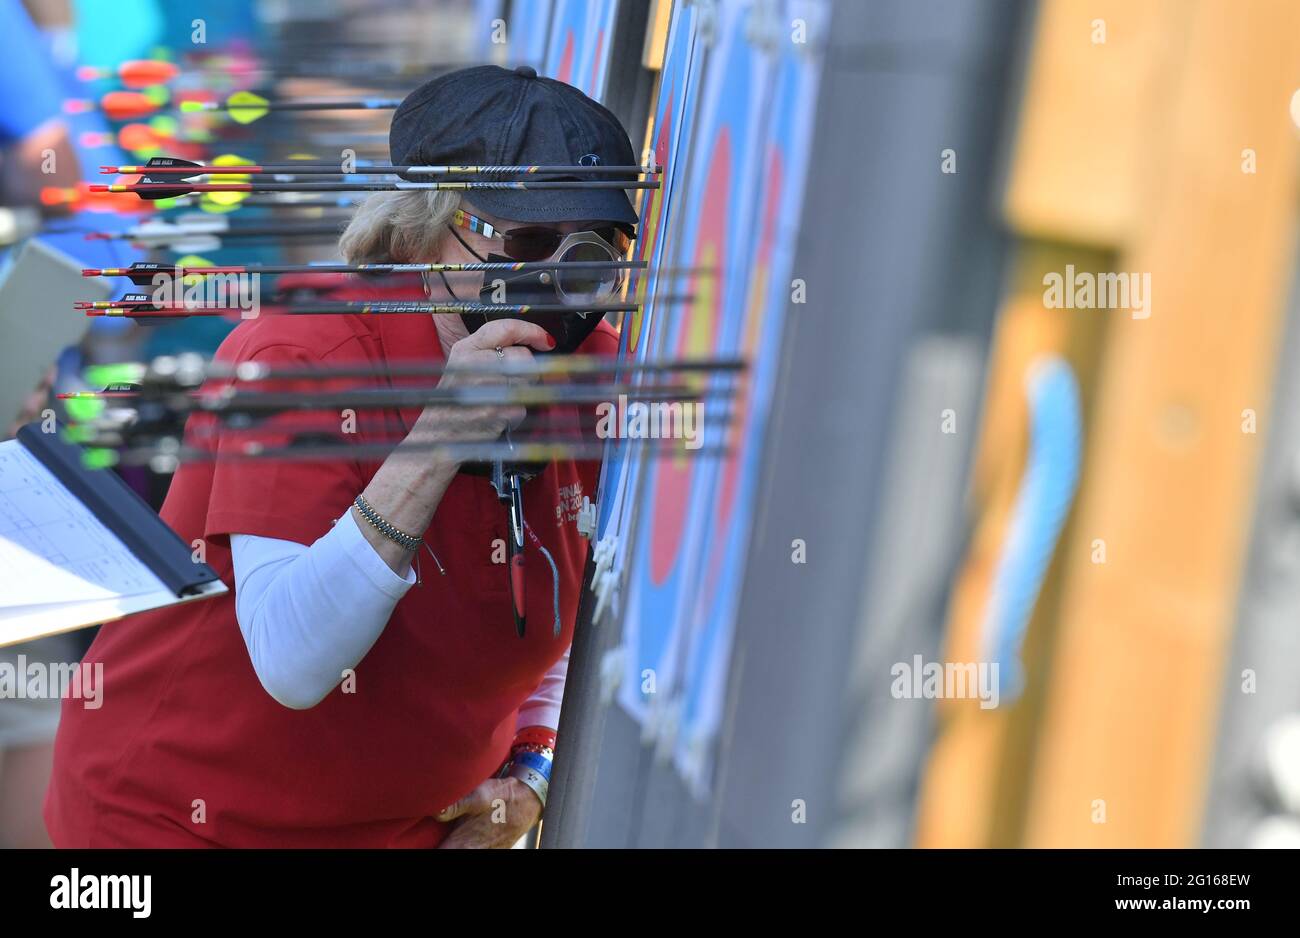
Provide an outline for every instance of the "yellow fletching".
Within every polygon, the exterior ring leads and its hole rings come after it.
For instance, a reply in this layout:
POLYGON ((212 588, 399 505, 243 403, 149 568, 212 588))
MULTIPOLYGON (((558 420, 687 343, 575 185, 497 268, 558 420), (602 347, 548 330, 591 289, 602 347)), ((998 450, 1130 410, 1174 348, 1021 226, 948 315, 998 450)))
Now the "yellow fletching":
MULTIPOLYGON (((211 214, 223 214, 235 211, 240 207, 240 202, 233 203, 217 201, 214 197, 222 193, 208 193, 204 192, 200 200, 199 207, 201 211, 211 214)), ((246 193, 237 193, 241 195, 246 195, 246 193)))
MULTIPOLYGON (((235 207, 245 200, 250 193, 244 192, 212 192, 205 195, 216 206, 235 207)), ((228 167, 244 165, 252 165, 252 160, 233 154, 222 154, 212 160, 211 165, 219 167, 228 167)), ((251 181, 251 174, 238 174, 236 175, 223 175, 218 178, 221 183, 246 183, 251 181)))
MULTIPOLYGON (((201 267, 210 267, 214 264, 209 260, 201 256, 191 254, 180 257, 176 260, 175 266, 180 268, 201 267)), ((199 274, 187 274, 182 279, 182 283, 189 285, 202 282, 204 278, 199 274)))
POLYGON ((269 100, 247 90, 233 93, 227 100, 228 112, 233 120, 242 124, 248 124, 264 116, 269 111, 269 100))

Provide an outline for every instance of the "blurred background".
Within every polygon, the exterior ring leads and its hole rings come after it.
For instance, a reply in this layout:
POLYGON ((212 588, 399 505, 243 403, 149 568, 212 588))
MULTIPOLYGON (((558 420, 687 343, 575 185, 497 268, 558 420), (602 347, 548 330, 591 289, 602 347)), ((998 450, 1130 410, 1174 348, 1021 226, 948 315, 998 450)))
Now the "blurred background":
MULTIPOLYGON (((403 96, 437 66, 527 63, 608 103, 665 178, 643 202, 638 254, 652 266, 632 288, 645 309, 618 323, 628 358, 742 354, 751 365, 725 458, 679 464, 610 453, 599 492, 591 581, 569 674, 543 846, 1127 847, 1300 846, 1300 370, 1296 227, 1300 131, 1300 7, 1288 0, 306 0, 58 2, 0 0, 0 236, 10 260, 34 237, 89 267, 194 257, 214 264, 328 260, 351 202, 305 205, 94 197, 79 183, 149 156, 333 159, 343 147, 383 162, 388 112, 319 112, 241 124, 210 114, 177 114, 177 101, 253 88, 276 97, 403 96), (120 65, 140 59, 174 64, 149 113, 111 112, 104 95, 125 89, 120 65)), ((100 318, 72 347, 51 352, 36 392, 4 401, 4 422, 39 415, 53 391, 83 388, 85 366, 187 350, 210 354, 234 322, 199 320, 147 328, 100 318)), ((35 845, 58 701, 0 699, 0 845, 35 845)), ((87 632, 0 650, 1 659, 77 660, 87 632)), ((81 315, 6 294, 0 281, 0 322, 81 315)), ((159 505, 169 477, 134 469, 128 481, 159 505)), ((0 339, 0 368, 33 358, 33 349, 0 339)))

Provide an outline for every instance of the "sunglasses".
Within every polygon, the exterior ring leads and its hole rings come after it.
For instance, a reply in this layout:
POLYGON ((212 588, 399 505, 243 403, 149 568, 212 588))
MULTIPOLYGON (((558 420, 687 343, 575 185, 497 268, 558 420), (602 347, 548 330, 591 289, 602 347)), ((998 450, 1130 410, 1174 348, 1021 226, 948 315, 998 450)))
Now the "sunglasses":
MULTIPOLYGON (((544 226, 525 226, 502 231, 483 219, 462 210, 456 210, 452 221, 455 226, 468 229, 488 238, 502 241, 502 254, 512 259, 524 262, 537 262, 553 258, 569 234, 544 226)), ((632 239, 624 229, 616 225, 593 227, 590 231, 609 245, 614 255, 620 257, 626 254, 630 247, 632 239)))

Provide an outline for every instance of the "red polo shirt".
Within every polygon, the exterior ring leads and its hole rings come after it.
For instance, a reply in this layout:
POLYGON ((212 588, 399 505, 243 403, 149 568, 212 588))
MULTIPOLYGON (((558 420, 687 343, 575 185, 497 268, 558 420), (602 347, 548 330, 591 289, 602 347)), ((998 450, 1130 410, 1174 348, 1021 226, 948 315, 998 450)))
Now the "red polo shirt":
MULTIPOLYGON (((411 587, 356 672, 353 693, 338 687, 312 709, 298 712, 279 705, 260 687, 236 621, 229 533, 243 533, 313 543, 345 512, 379 465, 345 458, 326 461, 228 461, 187 463, 177 472, 160 515, 187 541, 205 540, 207 560, 233 592, 130 617, 103 627, 84 660, 104 665, 103 705, 90 711, 71 698, 64 703, 45 815, 52 840, 59 847, 131 846, 432 847, 447 831, 433 816, 491 775, 508 753, 518 709, 570 643, 587 544, 576 531, 575 511, 584 494, 595 495, 596 464, 555 463, 525 485, 525 518, 559 565, 562 635, 553 638, 551 567, 536 554, 527 567, 528 631, 522 641, 514 631, 506 565, 494 562, 493 541, 507 538, 506 514, 486 478, 459 473, 446 492, 424 538, 447 572, 441 576, 422 550, 422 585, 411 587)), ((218 350, 217 359, 302 364, 442 359, 435 328, 427 315, 266 317, 240 324, 218 350)), ((613 354, 618 339, 604 323, 584 344, 583 353, 613 354)), ((393 425, 409 431, 420 410, 387 411, 393 425)), ((356 442, 374 438, 373 426, 359 413, 356 442)))

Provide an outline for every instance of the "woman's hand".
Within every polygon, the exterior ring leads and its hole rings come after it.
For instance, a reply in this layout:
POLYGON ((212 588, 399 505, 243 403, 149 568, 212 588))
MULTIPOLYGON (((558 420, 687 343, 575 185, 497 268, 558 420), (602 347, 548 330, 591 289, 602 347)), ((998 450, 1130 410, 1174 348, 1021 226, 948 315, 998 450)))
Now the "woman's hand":
MULTIPOLYGON (((431 405, 425 408, 409 433, 383 463, 363 492, 366 501, 399 530, 418 535, 426 531, 440 500, 460 468, 461 459, 438 448, 441 444, 459 441, 491 441, 524 416, 524 408, 491 406, 473 407, 431 405)), ((541 326, 519 320, 495 320, 454 344, 446 362, 453 366, 469 364, 476 368, 497 367, 503 361, 532 361, 532 351, 553 348, 554 342, 541 326), (495 349, 502 346, 504 356, 498 356, 495 349)), ((395 573, 405 577, 413 557, 404 547, 380 533, 353 508, 354 517, 366 540, 395 573)), ((443 375, 438 387, 466 386, 501 383, 499 373, 450 373, 443 375)))
MULTIPOLYGON (((515 319, 492 320, 453 345, 447 359, 447 365, 452 368, 467 366, 484 369, 484 373, 445 373, 438 384, 438 388, 502 385, 502 376, 485 371, 505 362, 513 364, 533 361, 532 348, 540 351, 552 349, 556 343, 540 325, 515 319), (502 347, 503 355, 497 355, 496 347, 502 347)), ((526 416, 524 407, 447 407, 434 404, 426 407, 407 439, 425 444, 452 440, 493 441, 509 427, 515 426, 526 416)))
POLYGON ((445 822, 460 819, 439 847, 448 849, 511 848, 541 817, 542 806, 539 798, 527 785, 515 778, 493 779, 485 781, 467 795, 440 813, 436 819, 445 822))

